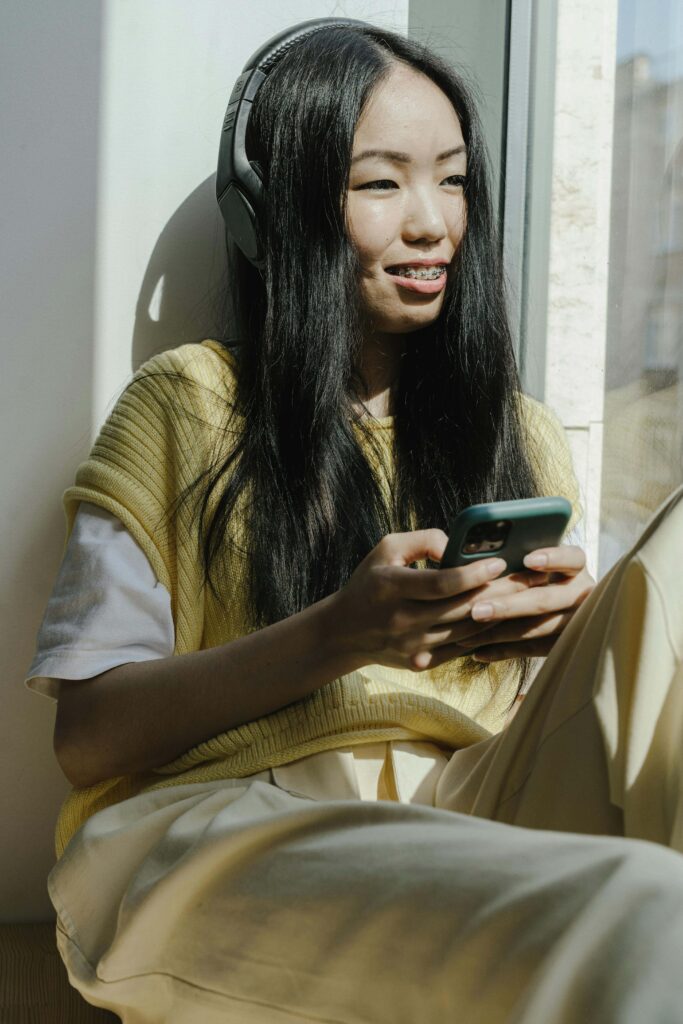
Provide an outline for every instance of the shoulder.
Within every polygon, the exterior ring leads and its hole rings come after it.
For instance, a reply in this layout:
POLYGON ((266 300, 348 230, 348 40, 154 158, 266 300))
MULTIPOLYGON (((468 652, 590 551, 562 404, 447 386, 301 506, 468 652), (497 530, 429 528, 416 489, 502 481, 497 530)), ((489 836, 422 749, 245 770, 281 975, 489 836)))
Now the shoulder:
POLYGON ((142 363, 133 376, 126 390, 133 401, 139 400, 153 407, 189 410, 208 418, 210 422, 224 422, 226 413, 233 411, 237 384, 238 356, 221 342, 211 339, 199 342, 187 343, 155 354, 142 363))
POLYGON ((149 378, 155 375, 178 375, 189 381, 207 386, 229 384, 234 387, 237 371, 237 355, 220 342, 212 339, 207 339, 200 342, 187 343, 155 354, 146 360, 135 373, 133 380, 149 378))
POLYGON ((557 415, 545 404, 523 393, 521 399, 522 420, 534 460, 545 464, 550 459, 558 460, 568 469, 572 469, 571 453, 566 431, 557 415))
POLYGON ((528 430, 541 441, 545 441, 551 445, 558 443, 566 443, 566 434, 563 426, 558 416, 552 411, 550 407, 526 394, 521 394, 521 404, 523 419, 528 430))
MULTIPOLYGON (((214 462, 227 436, 228 444, 242 432, 243 424, 234 422, 235 408, 236 360, 216 342, 210 343, 187 343, 158 353, 143 363, 125 386, 100 429, 87 459, 78 466, 74 486, 64 493, 68 523, 73 523, 77 502, 86 500, 105 508, 120 519, 148 554, 142 533, 134 531, 137 520, 131 510, 150 509, 167 511, 179 494, 214 462)), ((149 535, 165 528, 160 519, 149 535)))

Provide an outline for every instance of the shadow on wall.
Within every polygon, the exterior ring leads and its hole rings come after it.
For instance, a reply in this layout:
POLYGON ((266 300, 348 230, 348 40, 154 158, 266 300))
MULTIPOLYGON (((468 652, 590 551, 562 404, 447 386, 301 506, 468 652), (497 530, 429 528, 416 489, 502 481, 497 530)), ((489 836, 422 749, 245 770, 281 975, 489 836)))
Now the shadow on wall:
MULTIPOLYGON (((53 704, 27 692, 21 683, 32 659, 35 637, 62 553, 64 519, 60 504, 61 492, 88 443, 92 409, 93 348, 102 66, 103 4, 66 0, 56 4, 24 4, 13 0, 2 4, 2 69, 9 86, 2 108, 3 178, 8 197, 3 204, 3 243, 0 247, 0 288, 3 300, 3 357, 0 433, 4 440, 0 488, 0 517, 4 526, 0 554, 0 648, 2 652, 3 711, 0 720, 0 746, 5 767, 0 797, 4 827, 0 853, 0 921, 39 922, 53 915, 44 880, 54 860, 54 819, 67 787, 52 752, 53 704)), ((7 962, 0 958, 0 979, 6 978, 7 962)), ((16 1019, 0 1013, 0 1021, 16 1019)))
MULTIPOLYGON (((32 662, 35 640, 63 554, 64 526, 61 495, 90 448, 91 322, 88 318, 84 329, 73 333, 74 341, 66 359, 52 346, 42 356, 43 373, 35 384, 32 402, 42 411, 29 420, 22 442, 23 459, 30 455, 31 472, 22 478, 17 472, 12 503, 35 510, 21 532, 17 516, 10 529, 20 531, 9 541, 4 569, 4 593, 12 595, 3 619, 4 651, 10 675, 20 681, 32 662)), ((131 371, 156 352, 207 337, 220 336, 224 315, 227 265, 223 224, 215 199, 215 179, 213 175, 196 187, 169 219, 154 246, 139 290, 131 348, 131 371)), ((5 786, 3 808, 7 819, 16 823, 4 857, 0 921, 45 920, 54 915, 43 882, 53 862, 54 820, 69 787, 54 760, 52 740, 56 707, 17 686, 7 700, 8 737, 5 747, 9 762, 19 763, 22 785, 5 786)), ((79 273, 92 263, 92 251, 81 239, 73 244, 79 255, 79 273)), ((84 317, 83 301, 74 294, 72 303, 64 303, 74 318, 84 317)))
POLYGON ((232 320, 227 277, 228 272, 224 229, 215 194, 215 175, 211 175, 190 194, 168 221, 154 246, 141 286, 136 308, 131 357, 133 371, 154 354, 190 341, 223 336, 230 332, 232 320))

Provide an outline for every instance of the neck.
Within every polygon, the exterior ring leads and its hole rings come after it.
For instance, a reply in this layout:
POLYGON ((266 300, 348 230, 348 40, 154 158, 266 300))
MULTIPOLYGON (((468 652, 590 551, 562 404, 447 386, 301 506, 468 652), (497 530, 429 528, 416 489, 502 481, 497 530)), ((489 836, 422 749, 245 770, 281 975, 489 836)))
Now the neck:
POLYGON ((377 418, 385 417, 394 414, 393 402, 395 386, 398 380, 401 359, 405 350, 405 335, 373 334, 366 336, 359 369, 360 386, 359 397, 362 404, 358 403, 354 406, 358 412, 365 412, 377 418))

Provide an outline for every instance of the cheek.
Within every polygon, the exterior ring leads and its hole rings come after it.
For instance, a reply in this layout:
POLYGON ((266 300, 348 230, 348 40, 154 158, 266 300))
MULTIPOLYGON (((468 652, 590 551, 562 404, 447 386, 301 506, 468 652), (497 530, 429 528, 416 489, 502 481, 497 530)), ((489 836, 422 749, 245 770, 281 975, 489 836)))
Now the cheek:
POLYGON ((387 210, 380 207, 387 204, 367 204, 364 208, 360 205, 349 209, 349 230, 350 236, 359 254, 361 261, 364 265, 369 265, 381 259, 384 255, 392 239, 392 218, 387 210))

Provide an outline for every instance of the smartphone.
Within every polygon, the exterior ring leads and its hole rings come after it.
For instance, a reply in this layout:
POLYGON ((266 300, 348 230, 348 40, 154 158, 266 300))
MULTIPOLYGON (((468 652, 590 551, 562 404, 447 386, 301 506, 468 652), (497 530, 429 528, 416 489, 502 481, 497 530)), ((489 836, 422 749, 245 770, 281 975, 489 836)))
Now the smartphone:
POLYGON ((523 558, 537 548, 557 546, 560 542, 571 516, 572 506, 564 497, 555 496, 479 504, 466 508, 450 521, 448 543, 438 568, 462 566, 483 558, 500 557, 506 561, 505 575, 524 569, 523 558))

